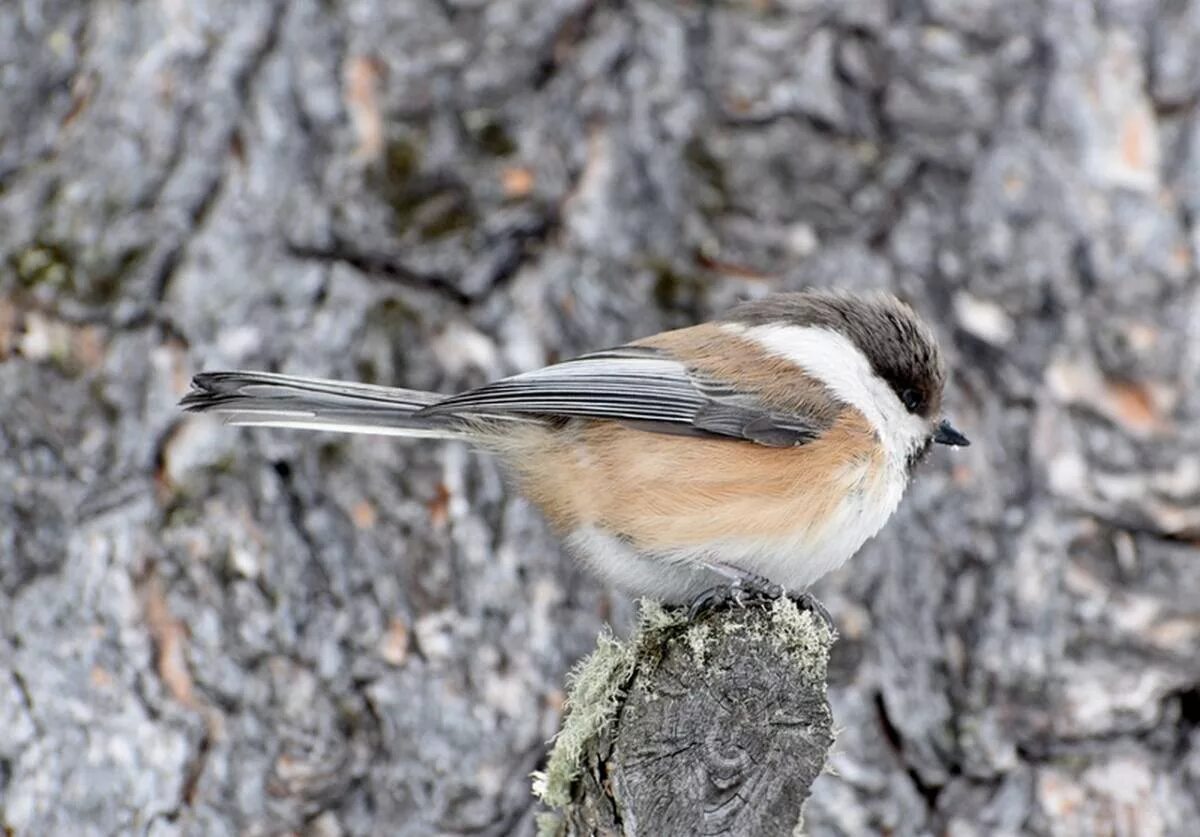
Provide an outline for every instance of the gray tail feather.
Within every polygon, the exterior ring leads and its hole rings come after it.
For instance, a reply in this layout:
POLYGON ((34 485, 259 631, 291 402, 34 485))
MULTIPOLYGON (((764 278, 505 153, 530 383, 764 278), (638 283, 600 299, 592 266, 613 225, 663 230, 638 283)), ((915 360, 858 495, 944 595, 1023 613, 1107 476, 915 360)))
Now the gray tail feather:
POLYGON ((192 379, 192 389, 179 403, 185 410, 193 412, 214 412, 224 414, 227 423, 236 425, 299 428, 341 432, 437 438, 463 438, 469 435, 466 427, 452 415, 418 416, 419 411, 443 399, 443 395, 420 391, 251 371, 201 372, 192 379))

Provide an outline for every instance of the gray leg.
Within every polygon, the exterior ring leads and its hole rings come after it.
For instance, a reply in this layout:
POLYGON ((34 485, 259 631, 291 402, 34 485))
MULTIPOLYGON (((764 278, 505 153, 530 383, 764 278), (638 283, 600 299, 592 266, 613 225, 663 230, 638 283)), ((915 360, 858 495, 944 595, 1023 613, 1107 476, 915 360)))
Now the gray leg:
POLYGON ((770 599, 778 598, 786 593, 782 586, 771 581, 766 577, 720 562, 705 562, 705 566, 712 571, 730 580, 730 586, 752 593, 760 594, 770 599))
POLYGON ((700 593, 692 602, 689 608, 689 617, 693 619, 704 612, 732 601, 742 607, 754 602, 770 602, 785 594, 783 587, 762 576, 739 569, 718 561, 708 561, 703 565, 714 573, 728 579, 728 583, 715 586, 700 593))
POLYGON ((757 601, 772 601, 786 595, 802 609, 807 610, 824 623, 831 633, 836 633, 832 616, 822 603, 807 590, 794 594, 787 591, 781 586, 760 575, 715 560, 705 562, 705 566, 713 572, 729 579, 729 583, 705 590, 694 599, 689 608, 689 618, 693 618, 708 610, 731 601, 741 606, 757 601))

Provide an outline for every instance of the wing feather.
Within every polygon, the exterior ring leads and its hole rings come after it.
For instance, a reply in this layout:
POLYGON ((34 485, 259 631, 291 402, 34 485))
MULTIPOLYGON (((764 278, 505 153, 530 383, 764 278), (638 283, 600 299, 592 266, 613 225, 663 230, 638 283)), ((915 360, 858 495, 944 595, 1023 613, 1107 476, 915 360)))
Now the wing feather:
POLYGON ((418 411, 417 416, 455 415, 486 416, 525 414, 571 418, 607 419, 658 432, 747 440, 769 446, 795 446, 816 437, 820 427, 810 417, 783 414, 766 408, 754 396, 739 392, 726 382, 707 379, 666 354, 642 345, 599 352, 504 379, 438 402, 418 411))

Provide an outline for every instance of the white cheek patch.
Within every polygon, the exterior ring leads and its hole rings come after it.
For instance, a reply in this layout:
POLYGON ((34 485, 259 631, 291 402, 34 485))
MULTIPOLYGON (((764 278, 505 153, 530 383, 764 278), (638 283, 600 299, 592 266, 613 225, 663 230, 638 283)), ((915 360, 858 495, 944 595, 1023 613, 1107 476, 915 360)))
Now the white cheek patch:
POLYGON ((839 399, 861 411, 878 434, 889 454, 898 459, 904 459, 921 444, 928 432, 925 420, 908 412, 890 386, 874 372, 864 353, 846 336, 826 328, 773 324, 748 327, 737 323, 729 323, 722 327, 757 343, 773 355, 787 359, 827 386, 839 399))

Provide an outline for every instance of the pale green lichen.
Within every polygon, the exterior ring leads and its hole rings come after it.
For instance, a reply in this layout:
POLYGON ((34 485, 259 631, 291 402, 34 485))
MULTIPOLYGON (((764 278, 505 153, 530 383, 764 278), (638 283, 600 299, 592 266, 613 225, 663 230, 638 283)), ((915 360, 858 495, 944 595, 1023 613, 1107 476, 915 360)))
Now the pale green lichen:
POLYGON ((576 666, 568 677, 567 713, 562 727, 556 737, 545 771, 533 774, 533 793, 548 805, 559 808, 570 803, 572 785, 582 772, 584 755, 588 745, 602 733, 615 716, 620 704, 620 699, 634 671, 636 662, 636 644, 623 643, 606 631, 598 639, 596 650, 576 666))
POLYGON ((707 660, 708 652, 710 646, 712 632, 710 627, 706 624, 701 623, 689 627, 685 635, 685 639, 691 651, 694 664, 698 667, 703 666, 707 660))
MULTIPOLYGON (((790 599, 783 596, 770 604, 770 619, 766 622, 747 618, 753 611, 747 610, 743 616, 729 618, 721 622, 719 630, 726 635, 748 632, 757 640, 769 639, 777 650, 788 655, 803 674, 813 682, 825 681, 829 650, 835 638, 833 632, 809 610, 803 609, 790 599)), ((714 640, 712 627, 700 621, 689 628, 685 637, 697 665, 707 660, 709 647, 714 640)))
POLYGON ((537 837, 557 837, 562 834, 563 820, 559 814, 552 812, 543 812, 535 815, 535 827, 537 837))
POLYGON ((770 636, 777 649, 789 655, 796 663, 799 670, 813 682, 825 682, 827 675, 827 667, 829 652, 835 637, 830 629, 809 610, 803 610, 790 598, 782 597, 772 602, 770 636))
POLYGON ((570 803, 572 786, 583 770, 583 762, 588 745, 599 737, 614 719, 642 652, 664 631, 686 622, 686 612, 667 609, 655 601, 642 600, 637 630, 631 640, 623 642, 606 630, 598 639, 595 651, 575 666, 567 679, 566 715, 562 728, 556 736, 545 771, 533 774, 533 793, 548 805, 560 808, 570 803))
POLYGON ((640 620, 636 638, 639 642, 644 639, 647 632, 664 630, 687 622, 687 616, 685 611, 678 609, 667 609, 659 602, 644 598, 640 603, 640 620))

